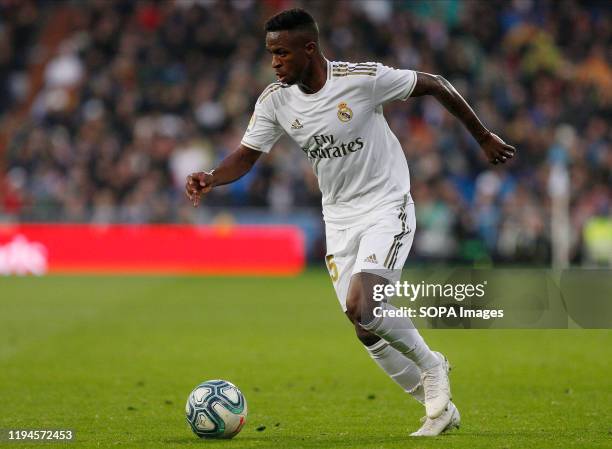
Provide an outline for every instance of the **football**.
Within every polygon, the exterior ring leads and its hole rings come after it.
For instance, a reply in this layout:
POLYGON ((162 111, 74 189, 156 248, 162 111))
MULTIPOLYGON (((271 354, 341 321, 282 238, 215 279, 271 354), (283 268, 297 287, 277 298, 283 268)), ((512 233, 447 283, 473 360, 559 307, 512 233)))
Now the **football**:
POLYGON ((201 438, 223 438, 228 439, 233 437, 239 433, 246 422, 247 412, 247 405, 245 397, 235 385, 225 380, 211 380, 202 383, 195 387, 188 397, 186 408, 187 420, 195 434, 201 438))

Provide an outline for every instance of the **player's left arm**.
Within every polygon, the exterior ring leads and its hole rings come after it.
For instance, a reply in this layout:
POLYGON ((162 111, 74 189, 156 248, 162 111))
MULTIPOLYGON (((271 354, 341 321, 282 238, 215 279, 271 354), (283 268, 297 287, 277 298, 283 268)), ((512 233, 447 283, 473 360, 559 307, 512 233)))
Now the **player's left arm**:
POLYGON ((466 101, 446 79, 439 75, 435 75, 419 72, 417 72, 417 79, 414 88, 410 96, 415 97, 426 95, 432 95, 450 112, 460 120, 479 144, 486 155, 488 160, 493 164, 504 163, 516 154, 516 149, 512 146, 507 144, 499 137, 486 128, 466 101))

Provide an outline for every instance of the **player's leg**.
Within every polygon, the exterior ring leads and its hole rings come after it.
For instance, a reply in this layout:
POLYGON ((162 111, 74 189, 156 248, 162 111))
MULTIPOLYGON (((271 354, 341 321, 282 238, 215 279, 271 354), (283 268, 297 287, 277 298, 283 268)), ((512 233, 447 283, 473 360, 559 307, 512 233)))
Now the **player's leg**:
POLYGON ((384 372, 406 392, 408 393, 419 402, 424 404, 424 395, 421 383, 421 370, 412 360, 406 357, 387 342, 379 337, 362 329, 357 331, 358 338, 360 332, 366 332, 366 338, 369 337, 369 341, 360 337, 360 339, 364 345, 370 356, 384 372), (372 344, 366 344, 372 341, 372 335, 377 341, 372 344))
POLYGON ((421 382, 424 387, 426 411, 429 418, 434 419, 443 414, 450 400, 450 389, 447 376, 448 364, 445 358, 437 353, 432 352, 410 320, 392 313, 396 309, 390 303, 374 301, 374 286, 398 281, 410 248, 416 225, 413 204, 404 204, 387 220, 379 220, 362 235, 353 276, 351 278, 348 295, 346 300, 347 314, 354 324, 381 338, 391 346, 416 364, 421 369, 421 382), (374 308, 378 308, 378 314, 374 314, 374 308))
MULTIPOLYGON (((419 402, 424 404, 424 395, 421 383, 421 369, 416 365, 414 361, 404 355, 379 336, 366 330, 359 321, 354 319, 354 312, 349 313, 347 310, 346 315, 354 323, 356 335, 368 352, 370 356, 385 373, 405 391, 415 398, 419 402)), ((351 282, 351 288, 357 288, 355 283, 351 282)), ((387 282, 386 279, 376 277, 382 282, 387 282)))
POLYGON ((351 279, 347 301, 347 314, 358 330, 360 328, 371 334, 377 335, 411 360, 423 371, 427 370, 440 363, 439 358, 430 349, 414 326, 409 318, 394 316, 389 312, 397 309, 387 302, 379 302, 374 300, 373 293, 375 286, 388 284, 390 280, 377 274, 361 272, 353 275, 351 279), (374 313, 377 307, 379 312, 374 313))
POLYGON ((357 329, 362 329, 381 338, 414 362, 422 372, 440 363, 439 359, 430 349, 414 326, 409 318, 392 316, 388 311, 397 309, 389 303, 374 301, 373 294, 375 286, 389 284, 389 279, 377 274, 362 272, 352 275, 347 300, 347 314, 349 318, 355 325, 357 329), (379 309, 375 315, 375 308, 379 309))
MULTIPOLYGON (((421 370, 413 362, 376 335, 366 330, 361 325, 354 325, 357 335, 374 361, 405 391, 409 393, 417 400, 422 403, 424 402, 423 390, 420 383, 421 370)), ((338 298, 343 311, 347 313, 346 301, 358 251, 358 244, 364 227, 341 230, 327 228, 326 233, 327 252, 326 264, 338 298)))
MULTIPOLYGON (((358 338, 362 341, 373 360, 403 389, 414 397, 420 403, 424 404, 424 392, 421 382, 421 370, 413 361, 405 356, 384 340, 357 325, 356 330, 358 338)), ((460 426, 460 417, 459 410, 450 400, 447 408, 441 415, 434 419, 425 416, 422 420, 422 426, 414 432, 410 436, 437 436, 460 426)))

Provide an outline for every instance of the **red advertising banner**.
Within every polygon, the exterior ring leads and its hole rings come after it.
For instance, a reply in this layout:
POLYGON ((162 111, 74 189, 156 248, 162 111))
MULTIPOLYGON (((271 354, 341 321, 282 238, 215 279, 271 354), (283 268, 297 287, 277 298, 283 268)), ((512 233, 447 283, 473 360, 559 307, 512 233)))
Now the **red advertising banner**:
POLYGON ((65 224, 20 224, 16 225, 0 225, 0 274, 92 273, 135 274, 157 273, 162 274, 233 274, 295 275, 305 267, 305 246, 303 232, 295 226, 204 226, 182 225, 87 225, 65 224))

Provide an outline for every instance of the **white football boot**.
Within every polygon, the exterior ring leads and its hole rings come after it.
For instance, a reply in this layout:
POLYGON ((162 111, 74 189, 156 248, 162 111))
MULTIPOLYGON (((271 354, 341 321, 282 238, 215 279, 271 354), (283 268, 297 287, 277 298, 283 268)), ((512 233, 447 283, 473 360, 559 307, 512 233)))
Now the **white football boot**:
POLYGON ((426 414, 428 418, 433 419, 437 418, 444 413, 451 399, 451 395, 448 374, 450 370, 450 366, 446 358, 441 353, 433 351, 441 359, 439 364, 421 373, 421 381, 424 390, 426 414))
POLYGON ((460 427, 460 415, 456 406, 450 401, 446 409, 438 418, 432 419, 426 416, 422 418, 423 424, 421 428, 411 434, 411 436, 421 436, 426 437, 437 436, 441 434, 460 427))

